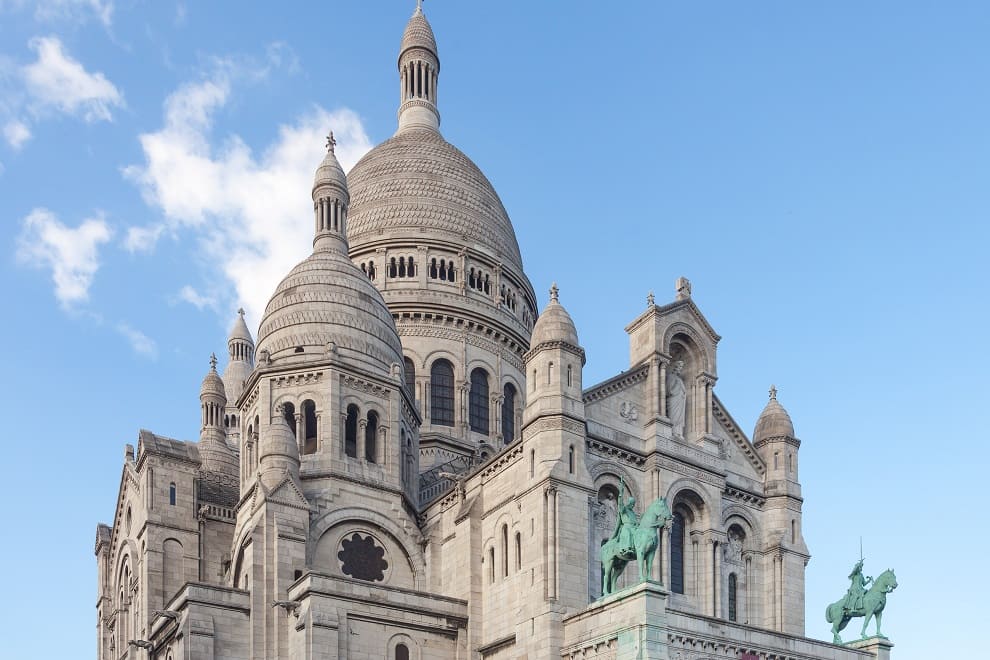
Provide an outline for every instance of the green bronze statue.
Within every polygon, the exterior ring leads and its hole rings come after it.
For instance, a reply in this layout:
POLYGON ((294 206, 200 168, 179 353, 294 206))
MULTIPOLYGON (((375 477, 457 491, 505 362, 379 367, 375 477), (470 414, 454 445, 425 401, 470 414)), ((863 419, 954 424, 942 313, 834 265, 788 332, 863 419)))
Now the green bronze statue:
POLYGON ((658 544, 657 529, 665 525, 672 517, 670 510, 664 498, 658 498, 648 506, 640 518, 635 511, 635 500, 630 491, 628 500, 624 500, 624 491, 629 490, 624 482, 620 479, 620 491, 618 499, 618 519, 616 527, 612 535, 602 546, 602 595, 606 596, 614 593, 617 580, 629 562, 637 560, 641 582, 650 579, 653 560, 658 544))
POLYGON ((859 559, 849 576, 850 586, 845 596, 840 600, 828 606, 826 612, 826 621, 832 624, 833 641, 837 644, 843 643, 838 633, 844 629, 851 619, 857 617, 864 617, 861 633, 862 638, 866 639, 866 629, 871 619, 876 617, 876 637, 884 637, 880 630, 882 614, 886 604, 886 596, 898 586, 894 571, 889 569, 885 571, 874 581, 872 577, 864 576, 862 571, 864 559, 859 559), (872 581, 872 586, 867 587, 872 581))

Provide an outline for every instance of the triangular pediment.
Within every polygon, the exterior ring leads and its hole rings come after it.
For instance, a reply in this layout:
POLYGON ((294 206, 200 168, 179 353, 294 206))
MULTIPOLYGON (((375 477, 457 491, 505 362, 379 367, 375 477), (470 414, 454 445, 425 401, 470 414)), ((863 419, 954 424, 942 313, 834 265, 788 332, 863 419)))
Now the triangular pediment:
POLYGON ((670 316, 680 311, 686 312, 707 335, 716 344, 720 341, 721 337, 714 329, 703 314, 700 309, 690 297, 661 306, 657 306, 657 313, 662 316, 670 316))
POLYGON ((743 456, 745 461, 750 465, 760 480, 764 477, 767 468, 757 453, 754 447, 746 435, 728 412, 718 397, 713 394, 713 415, 717 424, 721 427, 727 437, 731 439, 736 450, 743 456))

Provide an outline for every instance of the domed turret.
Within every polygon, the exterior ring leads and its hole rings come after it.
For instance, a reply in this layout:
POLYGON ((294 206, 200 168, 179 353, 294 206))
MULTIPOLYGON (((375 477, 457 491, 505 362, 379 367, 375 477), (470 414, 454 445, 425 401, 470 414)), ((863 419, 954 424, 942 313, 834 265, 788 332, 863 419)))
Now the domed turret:
POLYGON ((269 426, 263 430, 260 436, 258 449, 259 467, 262 482, 268 489, 277 485, 287 473, 297 478, 299 474, 300 458, 297 444, 294 434, 286 422, 283 409, 280 405, 276 411, 269 426))
POLYGON ((243 389, 243 383, 249 377, 254 365, 254 342, 244 318, 244 309, 238 309, 238 317, 231 328, 228 340, 228 346, 229 360, 223 374, 223 383, 229 405, 234 406, 243 389))
POLYGON ((776 388, 772 386, 770 392, 770 399, 759 417, 754 431, 753 440, 754 444, 758 444, 770 438, 781 437, 795 437, 794 428, 790 416, 776 398, 776 388))
POLYGON ((393 364, 402 364, 402 349, 392 316, 376 288, 347 256, 346 222, 349 199, 346 179, 334 153, 335 141, 331 132, 327 142, 328 153, 316 172, 313 194, 316 223, 313 254, 291 270, 278 286, 267 306, 259 328, 258 351, 265 351, 273 362, 302 362, 334 356, 361 368, 391 376, 393 364))
POLYGON ((202 381, 200 394, 202 421, 199 448, 203 470, 236 476, 238 472, 237 458, 226 444, 224 426, 224 412, 227 401, 224 384, 216 370, 216 355, 211 355, 210 370, 202 381))
POLYGON ((563 342, 580 351, 582 356, 582 365, 584 353, 580 346, 575 325, 569 314, 559 301, 559 291, 555 283, 550 290, 550 300, 544 311, 540 314, 534 326, 531 338, 531 347, 535 348, 545 343, 563 342))
POLYGON ((559 290, 554 282, 550 290, 550 300, 534 326, 530 350, 524 356, 528 385, 528 393, 524 417, 524 426, 540 415, 564 413, 574 418, 584 419, 584 405, 582 399, 582 368, 586 360, 585 351, 579 344, 576 328, 570 316, 559 301, 559 290))

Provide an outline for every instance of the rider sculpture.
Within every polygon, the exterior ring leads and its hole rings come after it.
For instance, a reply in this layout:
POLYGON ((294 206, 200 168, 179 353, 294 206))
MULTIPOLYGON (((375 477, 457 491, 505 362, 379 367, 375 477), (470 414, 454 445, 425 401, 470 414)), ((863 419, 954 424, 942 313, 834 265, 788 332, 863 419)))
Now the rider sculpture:
POLYGON ((618 500, 618 518, 615 530, 602 546, 602 589, 603 597, 612 594, 615 590, 616 582, 628 563, 635 560, 638 564, 641 582, 650 579, 653 558, 657 548, 657 530, 665 525, 672 517, 665 499, 659 498, 650 504, 640 518, 635 511, 635 499, 630 492, 628 500, 622 495, 628 489, 624 481, 620 480, 621 491, 618 500))
POLYGON ((869 584, 873 581, 872 577, 863 575, 862 571, 864 560, 860 559, 855 565, 852 571, 848 577, 851 581, 844 604, 844 609, 849 612, 854 612, 862 607, 863 596, 866 594, 869 584))
POLYGON ((866 639, 866 628, 872 619, 876 619, 876 637, 883 637, 881 630, 882 615, 885 608, 887 595, 898 586, 894 571, 889 569, 882 572, 875 580, 871 577, 862 575, 863 562, 861 558, 855 565, 849 576, 851 582, 846 594, 842 599, 831 604, 826 609, 826 621, 832 624, 833 643, 842 644, 840 633, 852 618, 864 617, 860 638, 866 639))

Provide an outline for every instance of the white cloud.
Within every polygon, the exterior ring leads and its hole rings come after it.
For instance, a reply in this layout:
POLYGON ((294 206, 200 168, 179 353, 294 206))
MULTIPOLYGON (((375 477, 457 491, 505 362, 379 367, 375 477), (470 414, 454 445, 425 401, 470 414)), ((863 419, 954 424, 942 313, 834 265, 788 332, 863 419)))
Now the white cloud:
POLYGON ((31 134, 30 128, 23 122, 17 119, 8 121, 4 126, 3 133, 4 137, 13 149, 20 149, 26 141, 30 139, 31 134))
POLYGON ((170 227, 194 230, 211 258, 233 285, 237 300, 256 323, 279 279, 310 252, 312 235, 312 204, 309 195, 313 175, 324 155, 325 134, 332 129, 338 141, 336 153, 346 171, 372 146, 357 114, 345 108, 331 112, 315 106, 293 123, 281 126, 276 140, 257 156, 236 134, 219 147, 210 144, 213 116, 231 97, 230 77, 222 68, 210 78, 180 87, 165 102, 164 125, 160 130, 139 136, 146 162, 126 169, 124 174, 139 185, 148 203, 161 209, 170 227))
POLYGON ((152 225, 144 227, 132 227, 128 228, 123 243, 124 248, 130 253, 145 252, 151 251, 166 228, 162 225, 152 225))
POLYGON ((194 288, 189 285, 185 285, 180 290, 178 294, 178 299, 186 302, 201 310, 207 307, 216 307, 216 301, 213 297, 201 294, 194 288))
POLYGON ((20 9, 26 6, 34 6, 34 18, 39 21, 52 21, 57 20, 81 23, 94 17, 102 23, 107 28, 111 27, 114 8, 114 3, 110 0, 33 0, 29 2, 22 0, 8 0, 6 3, 0 0, 0 8, 20 9))
POLYGON ((153 359, 157 358, 158 352, 157 343, 152 339, 140 331, 135 329, 126 323, 122 322, 117 324, 116 329, 130 344, 135 353, 153 359))
POLYGON ((54 36, 31 39, 29 45, 38 55, 37 61, 22 68, 22 73, 30 98, 30 108, 37 114, 43 114, 51 108, 72 115, 80 115, 88 122, 101 120, 112 121, 112 108, 124 106, 123 94, 101 73, 88 73, 81 64, 64 51, 61 41, 54 36))
POLYGON ((22 263, 36 267, 50 269, 55 286, 55 296, 64 307, 87 300, 90 286, 99 267, 99 246, 111 239, 112 231, 101 214, 85 220, 76 228, 67 227, 47 208, 35 208, 22 222, 22 230, 18 240, 17 259, 22 263))

